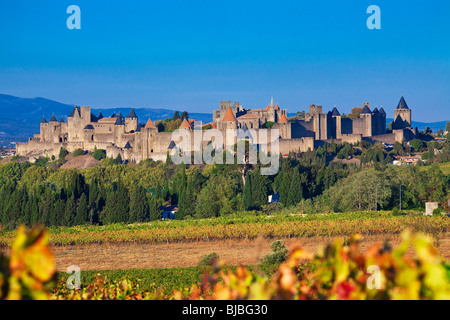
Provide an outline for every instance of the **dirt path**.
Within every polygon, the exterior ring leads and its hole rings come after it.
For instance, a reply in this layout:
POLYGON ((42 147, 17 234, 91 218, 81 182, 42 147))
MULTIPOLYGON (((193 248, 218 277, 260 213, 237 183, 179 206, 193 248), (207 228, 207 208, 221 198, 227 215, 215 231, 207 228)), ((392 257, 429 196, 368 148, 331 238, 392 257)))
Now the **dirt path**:
MULTIPOLYGON (((68 266, 77 265, 83 270, 111 270, 116 269, 185 267, 197 265, 199 260, 206 254, 215 252, 229 264, 235 265, 242 264, 252 265, 258 263, 258 259, 270 252, 270 243, 274 240, 264 239, 258 239, 253 241, 239 240, 230 240, 160 244, 110 244, 75 246, 53 247, 58 271, 65 271, 68 266)), ((298 244, 311 253, 315 253, 319 247, 329 242, 332 238, 313 237, 310 238, 283 239, 290 249, 298 244)), ((366 250, 371 244, 388 239, 395 247, 400 241, 397 236, 379 236, 365 236, 361 244, 362 250, 366 250)), ((448 233, 439 240, 439 248, 441 255, 450 260, 450 237, 448 233)))

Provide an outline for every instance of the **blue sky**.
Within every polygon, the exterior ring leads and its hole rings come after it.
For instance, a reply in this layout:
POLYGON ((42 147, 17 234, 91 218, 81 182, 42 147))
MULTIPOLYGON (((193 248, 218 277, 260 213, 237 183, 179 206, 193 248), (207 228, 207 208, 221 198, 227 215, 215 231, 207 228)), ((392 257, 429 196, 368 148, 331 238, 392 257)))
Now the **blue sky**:
POLYGON ((347 112, 368 100, 372 106, 384 106, 390 118, 402 94, 413 111, 413 120, 429 122, 450 119, 450 1, 381 1, 377 0, 307 1, 224 1, 220 0, 208 1, 83 1, 1 1, 0 11, 0 93, 29 97, 44 97, 62 102, 99 108, 136 106, 185 110, 193 112, 210 112, 219 105, 220 100, 240 101, 245 107, 265 107, 272 96, 279 105, 291 112, 306 110, 309 104, 322 104, 327 111, 336 105, 341 112, 347 112), (381 30, 368 30, 366 8, 373 3, 381 8, 381 30), (67 7, 74 4, 81 8, 81 30, 67 30, 67 7))

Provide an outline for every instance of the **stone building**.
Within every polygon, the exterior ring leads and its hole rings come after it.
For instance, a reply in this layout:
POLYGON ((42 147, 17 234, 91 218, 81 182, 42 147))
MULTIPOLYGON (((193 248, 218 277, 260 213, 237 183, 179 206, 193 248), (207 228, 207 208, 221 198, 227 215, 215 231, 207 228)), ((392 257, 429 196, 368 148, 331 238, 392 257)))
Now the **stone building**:
MULTIPOLYGON (((213 139, 202 142, 199 146, 194 145, 194 138, 198 131, 193 128, 194 120, 184 120, 180 127, 179 133, 191 141, 191 148, 195 151, 205 148, 208 143, 213 143, 216 148, 224 150, 228 145, 233 145, 239 140, 251 139, 259 142, 262 133, 272 134, 274 129, 278 129, 279 153, 284 154, 291 152, 306 152, 333 140, 337 142, 348 142, 354 144, 364 140, 372 142, 380 141, 391 144, 414 138, 414 132, 411 127, 411 111, 402 97, 394 113, 395 119, 392 133, 386 134, 386 114, 383 108, 371 110, 369 102, 363 103, 363 109, 358 119, 352 119, 342 116, 336 107, 324 114, 322 106, 312 104, 304 118, 299 120, 288 120, 287 111, 274 104, 272 99, 267 107, 260 109, 246 109, 239 102, 221 101, 218 110, 214 110, 212 126, 222 132, 225 141, 219 146, 213 139), (240 130, 238 134, 230 136, 229 131, 240 130)), ((165 160, 168 153, 180 152, 180 140, 174 140, 173 132, 160 132, 150 119, 144 124, 139 123, 138 117, 133 108, 125 118, 122 114, 114 114, 105 118, 101 112, 96 116, 91 113, 90 107, 81 107, 75 106, 65 122, 62 118, 58 122, 54 115, 48 121, 43 117, 40 124, 40 133, 36 134, 25 143, 16 143, 17 154, 31 159, 43 156, 58 157, 61 146, 71 152, 77 149, 92 151, 96 149, 105 149, 108 157, 116 157, 120 155, 125 160, 136 162, 146 159, 165 160)), ((209 134, 209 129, 201 131, 205 135, 209 134)))

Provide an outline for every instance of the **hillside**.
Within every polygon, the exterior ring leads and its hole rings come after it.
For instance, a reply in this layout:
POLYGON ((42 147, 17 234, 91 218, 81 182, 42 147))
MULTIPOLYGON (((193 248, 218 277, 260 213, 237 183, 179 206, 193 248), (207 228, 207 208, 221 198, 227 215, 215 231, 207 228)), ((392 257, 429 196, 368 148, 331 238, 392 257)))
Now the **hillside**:
POLYGON ((73 155, 68 155, 66 158, 67 162, 63 164, 60 168, 63 169, 84 169, 92 167, 100 163, 101 162, 96 160, 89 154, 79 156, 75 157, 71 156, 73 155))

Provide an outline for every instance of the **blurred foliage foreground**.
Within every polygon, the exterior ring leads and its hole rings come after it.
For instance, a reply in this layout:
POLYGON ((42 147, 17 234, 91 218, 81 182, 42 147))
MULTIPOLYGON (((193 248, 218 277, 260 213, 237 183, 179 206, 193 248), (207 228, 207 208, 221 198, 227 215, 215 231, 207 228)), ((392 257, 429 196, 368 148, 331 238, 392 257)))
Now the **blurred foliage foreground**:
POLYGON ((337 240, 326 246, 315 255, 311 255, 300 248, 293 249, 271 278, 251 272, 242 266, 233 271, 224 272, 223 261, 214 259, 211 268, 205 273, 198 286, 177 291, 168 296, 157 292, 144 292, 136 281, 127 279, 111 283, 102 278, 78 290, 69 290, 64 283, 56 287, 56 273, 53 255, 50 249, 48 232, 38 228, 26 229, 21 227, 12 245, 9 257, 0 256, 0 299, 136 299, 221 299, 298 299, 302 300, 321 299, 450 299, 450 264, 441 258, 431 239, 423 234, 406 231, 402 234, 402 242, 395 250, 386 243, 373 244, 363 255, 358 247, 362 237, 358 235, 354 236, 348 241, 337 240))

